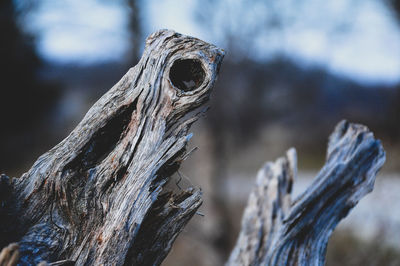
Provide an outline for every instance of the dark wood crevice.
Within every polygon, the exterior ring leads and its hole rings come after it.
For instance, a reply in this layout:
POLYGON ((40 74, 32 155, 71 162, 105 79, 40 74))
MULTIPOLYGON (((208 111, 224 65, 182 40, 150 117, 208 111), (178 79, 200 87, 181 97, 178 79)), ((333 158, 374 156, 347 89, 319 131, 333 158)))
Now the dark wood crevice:
POLYGON ((5 216, 10 209, 17 220, 10 218, 0 220, 0 229, 10 234, 9 238, 2 237, 2 246, 12 241, 18 242, 18 249, 8 249, 18 253, 20 265, 36 264, 42 261, 50 263, 73 262, 77 265, 121 265, 132 262, 144 261, 152 265, 159 264, 168 253, 175 238, 202 203, 200 190, 194 188, 185 192, 169 190, 164 186, 179 167, 187 145, 190 125, 199 114, 190 112, 193 106, 199 107, 207 102, 217 77, 217 70, 222 61, 223 51, 203 41, 163 29, 149 36, 142 58, 137 65, 129 70, 125 76, 93 105, 81 122, 62 142, 40 157, 26 174, 10 183, 0 182, 0 190, 10 191, 11 198, 1 198, 0 215, 5 216), (177 89, 169 84, 166 72, 177 62, 189 58, 195 62, 189 73, 179 72, 177 83, 190 87, 190 77, 195 79, 195 93, 183 96, 177 89), (201 72, 196 71, 197 63, 201 64, 201 72), (19 234, 13 235, 12 223, 19 234))
POLYGON ((74 159, 65 166, 64 171, 72 170, 76 172, 85 172, 99 164, 116 146, 119 140, 121 140, 128 125, 131 120, 132 114, 136 108, 137 100, 127 106, 123 106, 107 121, 105 125, 95 132, 91 138, 74 159))

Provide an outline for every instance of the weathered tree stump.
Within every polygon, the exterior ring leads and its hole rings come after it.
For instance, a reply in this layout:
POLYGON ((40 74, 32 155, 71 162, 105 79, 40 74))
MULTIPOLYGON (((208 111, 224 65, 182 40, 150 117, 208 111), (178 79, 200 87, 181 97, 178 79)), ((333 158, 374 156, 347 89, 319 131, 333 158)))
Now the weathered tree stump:
POLYGON ((326 163, 308 189, 291 203, 291 194, 294 181, 296 177, 296 153, 294 149, 289 150, 285 157, 279 159, 273 163, 267 163, 258 173, 256 184, 251 193, 242 220, 242 228, 235 247, 232 252, 227 265, 324 265, 326 250, 329 237, 341 219, 345 217, 364 195, 372 191, 376 175, 385 161, 385 153, 379 140, 374 139, 373 134, 364 126, 343 121, 338 124, 329 141, 326 163))
POLYGON ((30 170, 21 177, 10 180, 5 176, 1 177, 0 214, 1 248, 13 242, 19 243, 3 249, 0 264, 5 266, 19 256, 19 265, 36 264, 44 261, 57 265, 65 264, 88 265, 147 265, 160 264, 170 250, 173 241, 201 204, 201 191, 195 187, 186 190, 168 189, 166 185, 170 177, 179 167, 186 154, 186 145, 191 136, 188 131, 191 125, 206 110, 205 106, 217 76, 224 52, 216 47, 194 38, 181 35, 172 31, 163 30, 153 34, 147 39, 144 53, 139 63, 128 71, 126 75, 91 108, 83 119, 67 138, 39 158, 30 170))
MULTIPOLYGON (((20 178, 9 179, 5 174, 0 177, 0 265, 35 265, 159 265, 168 253, 176 237, 202 203, 201 192, 198 188, 181 189, 167 184, 187 156, 186 145, 191 136, 188 129, 204 112, 223 57, 223 51, 200 40, 164 30, 154 33, 147 39, 145 51, 139 63, 133 68, 91 108, 82 121, 67 138, 37 160, 29 171, 20 178)), ((336 128, 329 141, 326 163, 310 187, 293 203, 290 197, 296 174, 296 155, 293 149, 274 163, 267 163, 259 173, 242 220, 242 230, 227 265, 320 265, 324 263, 328 239, 333 230, 364 195, 372 190, 376 174, 384 163, 385 155, 383 148, 366 127, 342 121, 336 128)))

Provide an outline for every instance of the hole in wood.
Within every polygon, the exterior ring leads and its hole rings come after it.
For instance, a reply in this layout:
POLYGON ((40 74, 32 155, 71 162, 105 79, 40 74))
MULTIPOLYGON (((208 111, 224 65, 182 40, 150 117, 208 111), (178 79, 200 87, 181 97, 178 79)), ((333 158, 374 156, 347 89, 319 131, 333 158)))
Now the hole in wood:
POLYGON ((205 78, 205 72, 200 61, 195 59, 185 59, 181 60, 179 59, 174 62, 170 70, 170 79, 173 85, 179 89, 183 91, 190 91, 195 89, 199 87, 203 82, 205 78))
POLYGON ((133 112, 136 108, 136 101, 128 106, 123 106, 106 124, 95 133, 93 135, 86 145, 83 148, 75 159, 66 165, 65 169, 73 169, 79 172, 88 170, 96 166, 100 162, 114 149, 128 125, 130 121, 133 112))

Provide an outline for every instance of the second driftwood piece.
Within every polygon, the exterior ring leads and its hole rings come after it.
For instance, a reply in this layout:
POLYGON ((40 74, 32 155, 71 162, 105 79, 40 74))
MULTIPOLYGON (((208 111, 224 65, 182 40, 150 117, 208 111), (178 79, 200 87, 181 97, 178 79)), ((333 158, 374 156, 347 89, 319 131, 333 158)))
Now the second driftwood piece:
POLYGON ((186 155, 186 145, 191 136, 189 129, 191 125, 204 112, 223 57, 223 51, 203 41, 166 30, 153 33, 147 40, 144 53, 139 63, 134 67, 90 109, 83 119, 67 138, 37 160, 29 171, 20 178, 10 180, 3 175, 0 181, 1 197, 0 213, 1 249, 12 242, 19 243, 4 249, 4 258, 15 258, 19 255, 19 263, 23 265, 34 265, 44 261, 57 264, 96 265, 159 265, 168 253, 175 238, 202 203, 200 189, 169 190, 166 186, 172 174, 176 172, 186 155))
POLYGON ((325 261, 326 250, 329 237, 337 225, 359 201, 363 196, 372 191, 376 175, 385 161, 385 153, 381 144, 365 126, 342 121, 338 124, 329 140, 326 163, 308 189, 293 202, 291 202, 291 194, 296 175, 296 153, 294 149, 289 150, 285 157, 279 159, 273 163, 268 163, 259 171, 255 186, 250 195, 242 220, 241 232, 227 265, 323 265, 325 261))

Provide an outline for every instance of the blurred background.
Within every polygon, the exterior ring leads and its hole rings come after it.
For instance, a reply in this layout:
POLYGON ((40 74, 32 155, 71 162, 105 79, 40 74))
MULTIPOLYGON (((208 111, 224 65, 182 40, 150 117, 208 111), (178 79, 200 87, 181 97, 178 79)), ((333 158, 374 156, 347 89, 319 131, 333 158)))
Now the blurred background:
POLYGON ((181 171, 187 185, 201 186, 204 192, 203 217, 196 215, 177 240, 164 265, 222 265, 235 242, 239 228, 242 212, 257 172, 264 162, 282 156, 289 147, 297 147, 299 162, 299 175, 295 188, 295 195, 305 189, 324 162, 327 140, 335 125, 342 119, 366 124, 383 143, 387 153, 387 161, 376 181, 375 190, 365 198, 341 224, 333 235, 328 247, 327 265, 400 265, 400 1, 396 0, 192 0, 147 0, 66 0, 62 1, 40 0, 0 0, 0 30, 1 34, 0 57, 0 172, 13 176, 19 176, 30 168, 36 158, 66 137, 94 102, 122 77, 139 60, 146 36, 159 28, 169 28, 185 34, 194 36, 222 47, 227 52, 211 102, 211 111, 192 129, 195 135, 191 145, 199 148, 187 161, 181 171))

